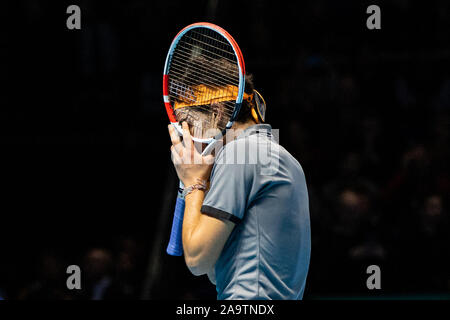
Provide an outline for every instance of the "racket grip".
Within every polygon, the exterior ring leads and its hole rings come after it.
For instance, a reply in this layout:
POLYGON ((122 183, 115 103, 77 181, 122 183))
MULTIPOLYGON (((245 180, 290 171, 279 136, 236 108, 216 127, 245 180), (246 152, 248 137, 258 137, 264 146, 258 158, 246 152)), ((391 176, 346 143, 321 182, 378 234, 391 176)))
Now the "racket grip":
POLYGON ((183 254, 182 237, 182 228, 184 213, 185 205, 185 201, 181 194, 182 190, 180 190, 177 197, 172 226, 170 238, 168 246, 166 251, 169 255, 176 256, 180 256, 183 254))

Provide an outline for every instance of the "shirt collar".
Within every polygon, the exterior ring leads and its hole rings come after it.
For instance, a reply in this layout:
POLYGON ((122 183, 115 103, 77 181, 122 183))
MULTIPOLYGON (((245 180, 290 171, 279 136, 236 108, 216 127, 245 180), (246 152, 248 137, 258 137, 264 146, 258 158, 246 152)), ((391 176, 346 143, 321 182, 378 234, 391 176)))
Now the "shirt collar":
POLYGON ((247 128, 242 132, 241 132, 237 138, 238 139, 243 138, 249 136, 253 134, 257 134, 260 131, 267 134, 271 134, 271 125, 267 124, 256 124, 247 128))

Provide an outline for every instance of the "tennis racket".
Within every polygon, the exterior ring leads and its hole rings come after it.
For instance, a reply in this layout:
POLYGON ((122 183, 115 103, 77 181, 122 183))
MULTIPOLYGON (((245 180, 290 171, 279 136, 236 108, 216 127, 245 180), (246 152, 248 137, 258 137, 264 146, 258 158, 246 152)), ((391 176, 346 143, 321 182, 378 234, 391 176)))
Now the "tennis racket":
MULTIPOLYGON (((192 24, 181 30, 176 36, 172 42, 166 59, 163 76, 163 94, 164 104, 170 121, 180 136, 182 136, 181 122, 186 121, 190 128, 192 137, 195 142, 206 144, 202 154, 206 155, 211 152, 215 144, 232 125, 239 112, 243 99, 251 99, 250 95, 244 94, 245 80, 245 68, 244 61, 241 51, 236 42, 225 30, 214 24, 201 22, 192 24)), ((185 206, 185 202, 182 194, 184 187, 180 180, 169 244, 166 251, 170 255, 179 256, 183 255, 182 238, 182 225, 185 206)))

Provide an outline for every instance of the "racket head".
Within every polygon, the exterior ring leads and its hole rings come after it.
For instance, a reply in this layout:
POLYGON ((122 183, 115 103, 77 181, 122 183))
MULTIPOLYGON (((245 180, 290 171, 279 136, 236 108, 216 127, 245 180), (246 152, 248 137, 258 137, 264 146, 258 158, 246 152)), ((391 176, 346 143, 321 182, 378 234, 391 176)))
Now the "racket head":
POLYGON ((179 122, 186 121, 193 129, 193 140, 202 143, 210 143, 218 136, 222 135, 226 129, 230 128, 238 114, 244 97, 245 81, 245 65, 241 50, 231 35, 221 27, 210 23, 201 22, 190 25, 182 29, 175 37, 171 44, 166 58, 163 75, 163 100, 169 119, 181 136, 182 130, 179 122), (196 126, 201 129, 196 131, 196 126))

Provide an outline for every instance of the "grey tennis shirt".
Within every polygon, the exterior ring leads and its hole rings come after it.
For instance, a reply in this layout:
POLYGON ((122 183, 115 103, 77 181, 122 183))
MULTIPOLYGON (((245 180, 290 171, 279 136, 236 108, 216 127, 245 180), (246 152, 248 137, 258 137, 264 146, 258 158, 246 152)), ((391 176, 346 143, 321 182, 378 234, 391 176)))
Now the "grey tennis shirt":
POLYGON ((245 130, 233 141, 228 143, 217 153, 211 176, 211 187, 206 195, 201 209, 202 213, 221 219, 228 219, 236 224, 215 266, 216 280, 216 287, 219 299, 302 299, 310 260, 310 225, 308 195, 304 172, 297 160, 275 141, 269 124, 251 126, 245 130))

